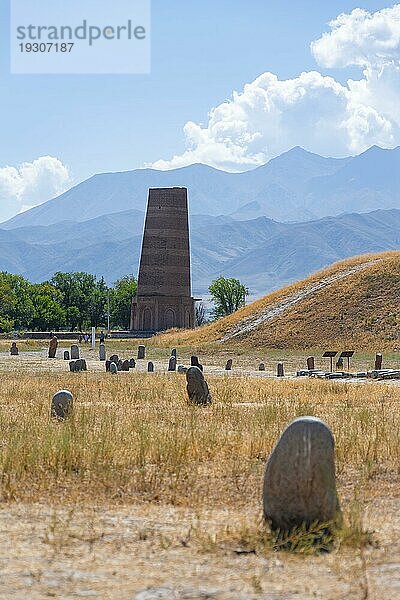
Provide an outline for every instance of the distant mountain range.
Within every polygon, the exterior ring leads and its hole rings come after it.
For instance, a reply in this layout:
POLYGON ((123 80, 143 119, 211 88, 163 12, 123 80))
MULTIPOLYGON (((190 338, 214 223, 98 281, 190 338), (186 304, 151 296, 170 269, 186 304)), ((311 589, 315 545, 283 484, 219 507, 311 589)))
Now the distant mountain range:
MULTIPOLYGON (((191 215, 191 249, 194 293, 204 295, 211 280, 219 275, 239 277, 249 287, 253 295, 258 296, 305 276, 337 260, 361 253, 400 249, 400 209, 374 211, 368 214, 349 214, 301 223, 282 223, 264 217, 240 222, 228 216, 191 215)), ((0 270, 21 274, 33 281, 41 281, 51 277, 55 271, 85 271, 104 276, 109 283, 126 274, 137 274, 143 227, 144 213, 135 209, 79 222, 67 221, 45 226, 24 226, 0 230, 0 270)))
POLYGON ((303 277, 337 260, 361 253, 400 249, 400 148, 389 150, 373 147, 359 156, 341 159, 324 158, 297 147, 257 169, 237 174, 223 172, 204 165, 195 165, 170 171, 140 170, 129 172, 96 175, 60 196, 23 213, 0 225, 0 269, 24 275, 33 281, 41 281, 51 277, 55 271, 87 271, 106 278, 109 283, 126 274, 137 274, 146 203, 149 187, 187 186, 189 190, 191 222, 191 243, 194 293, 204 295, 212 278, 222 275, 238 277, 246 283, 254 295, 260 295, 303 277))
POLYGON ((400 208, 400 147, 389 151, 374 146, 359 156, 341 159, 325 158, 296 147, 256 169, 242 173, 228 173, 200 164, 168 171, 141 169, 129 172, 99 174, 74 187, 60 196, 14 217, 0 226, 5 229, 50 225, 66 221, 80 222, 128 210, 144 211, 149 187, 186 186, 189 190, 191 215, 230 216, 237 220, 248 220, 263 216, 283 222, 309 221, 346 212, 367 212, 380 209, 400 208))

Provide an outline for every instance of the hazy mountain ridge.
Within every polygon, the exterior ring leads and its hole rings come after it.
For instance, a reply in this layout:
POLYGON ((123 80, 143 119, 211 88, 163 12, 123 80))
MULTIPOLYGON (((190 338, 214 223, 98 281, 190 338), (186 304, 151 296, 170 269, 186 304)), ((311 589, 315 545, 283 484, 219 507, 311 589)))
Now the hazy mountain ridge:
MULTIPOLYGON (((263 217, 247 221, 238 221, 226 216, 215 217, 204 215, 191 215, 191 244, 194 294, 204 294, 212 278, 222 275, 239 277, 249 286, 253 294, 259 295, 305 276, 337 260, 366 252, 400 249, 400 209, 363 214, 350 214, 301 223, 282 223, 263 217)), ((0 269, 24 275, 33 281, 40 281, 51 277, 55 271, 87 271, 106 278, 109 283, 126 274, 137 274, 141 245, 144 213, 132 210, 78 223, 71 222, 39 227, 24 227, 0 231, 0 269)))
POLYGON ((362 212, 400 207, 400 148, 389 150, 373 147, 359 156, 340 159, 322 157, 296 147, 256 169, 242 173, 229 173, 199 164, 168 171, 145 169, 119 173, 107 173, 96 175, 74 187, 58 197, 14 217, 0 226, 5 230, 25 226, 43 226, 71 220, 78 222, 128 210, 145 211, 149 187, 185 186, 189 189, 190 207, 191 214, 230 215, 239 220, 245 220, 264 216, 284 222, 305 221, 346 212, 362 212))

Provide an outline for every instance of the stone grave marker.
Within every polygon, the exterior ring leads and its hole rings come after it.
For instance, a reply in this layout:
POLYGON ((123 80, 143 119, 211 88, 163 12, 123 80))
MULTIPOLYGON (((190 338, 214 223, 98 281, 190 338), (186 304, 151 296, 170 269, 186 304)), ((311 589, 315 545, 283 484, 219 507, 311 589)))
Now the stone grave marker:
POLYGON ((119 360, 119 356, 115 354, 111 356, 110 355, 110 359, 109 357, 110 362, 115 362, 113 363, 117 364, 119 360))
POLYGON ((343 358, 341 357, 340 356, 336 363, 336 369, 338 369, 342 370, 344 365, 343 358))
POLYGON ((105 361, 106 359, 106 349, 104 344, 102 343, 100 343, 99 348, 99 360, 101 361, 105 361))
POLYGON ((374 370, 382 370, 383 359, 383 355, 381 353, 377 353, 375 359, 374 370))
POLYGON ((169 360, 168 369, 169 372, 174 371, 176 371, 176 357, 172 355, 169 360))
POLYGON ((263 488, 263 511, 265 520, 269 523, 273 531, 279 530, 285 532, 304 525, 308 527, 315 523, 333 522, 339 519, 341 514, 336 490, 334 440, 329 427, 320 419, 312 417, 301 417, 291 422, 285 429, 272 452, 266 466, 263 488))
POLYGON ((279 362, 277 365, 277 377, 284 377, 284 366, 283 362, 279 362))
POLYGON ((177 358, 177 352, 176 348, 173 348, 171 351, 171 356, 175 356, 173 357, 177 358))
POLYGON ((122 362, 121 369, 123 371, 129 371, 130 367, 130 362, 129 360, 125 360, 122 362))
POLYGON ((228 361, 227 361, 225 366, 225 370, 230 371, 228 370, 232 370, 233 359, 232 361, 232 359, 228 359, 228 361))
POLYGON ((153 362, 149 361, 151 362, 148 362, 147 369, 148 372, 154 372, 154 366, 153 362))
POLYGON ((315 360, 313 356, 309 356, 308 358, 307 356, 307 369, 310 370, 315 370, 315 360))
POLYGON ((13 356, 18 356, 19 354, 19 350, 17 346, 17 343, 14 341, 11 346, 10 351, 10 355, 13 356))
POLYGON ((113 362, 111 362, 110 365, 110 373, 112 374, 116 374, 118 373, 118 369, 116 364, 113 362))
POLYGON ((208 385, 204 378, 203 372, 196 366, 191 366, 187 371, 186 375, 187 385, 187 391, 190 402, 197 405, 209 405, 212 401, 212 397, 209 391, 208 385))
POLYGON ((192 356, 191 357, 191 366, 195 366, 199 368, 202 372, 203 370, 203 366, 199 361, 198 357, 194 355, 192 356))
POLYGON ((63 356, 65 361, 69 361, 70 359, 70 354, 68 350, 65 350, 63 356))
POLYGON ((58 345, 58 340, 56 336, 53 336, 49 344, 48 357, 51 358, 56 358, 56 356, 58 345))
POLYGON ((71 349, 70 354, 71 360, 76 360, 80 358, 80 355, 79 346, 75 344, 73 345, 71 345, 71 349))
POLYGON ((146 350, 144 345, 139 345, 138 348, 138 353, 137 358, 140 359, 145 359, 145 350, 146 350))
POLYGON ((130 368, 132 369, 136 367, 136 362, 134 358, 131 358, 129 362, 130 362, 130 368))
POLYGON ((53 396, 51 404, 51 416, 60 420, 64 420, 71 415, 73 407, 73 397, 72 393, 67 390, 60 390, 53 396))
POLYGON ((264 363, 260 363, 258 369, 260 371, 265 371, 265 365, 264 363))

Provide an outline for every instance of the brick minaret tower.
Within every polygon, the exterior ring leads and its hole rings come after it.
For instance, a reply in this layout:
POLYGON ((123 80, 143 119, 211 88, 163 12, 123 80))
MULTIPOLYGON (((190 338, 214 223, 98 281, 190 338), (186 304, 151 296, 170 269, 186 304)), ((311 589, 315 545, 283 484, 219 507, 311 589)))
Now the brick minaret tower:
POLYGON ((174 328, 190 328, 194 326, 194 300, 191 296, 188 205, 186 188, 161 188, 149 190, 148 202, 139 272, 137 296, 132 301, 131 330, 149 333, 174 328))

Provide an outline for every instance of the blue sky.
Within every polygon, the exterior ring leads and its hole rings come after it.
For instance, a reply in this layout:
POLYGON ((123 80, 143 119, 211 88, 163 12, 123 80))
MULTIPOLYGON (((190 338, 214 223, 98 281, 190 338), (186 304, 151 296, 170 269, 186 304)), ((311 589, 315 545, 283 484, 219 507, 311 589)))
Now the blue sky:
MULTIPOLYGON (((192 160, 202 160, 218 167, 239 170, 255 166, 286 147, 271 143, 240 149, 238 158, 225 157, 218 163, 219 149, 211 149, 209 160, 207 154, 210 144, 203 141, 199 151, 180 158, 174 163, 158 163, 184 154, 189 140, 182 130, 188 121, 196 124, 189 133, 191 147, 207 125, 209 111, 230 98, 234 90, 241 92, 244 86, 266 72, 274 73, 281 80, 294 80, 300 73, 317 70, 322 76, 331 75, 337 83, 346 86, 347 78, 360 79, 365 65, 349 64, 339 68, 324 56, 318 65, 309 45, 330 30, 327 22, 360 6, 371 13, 394 4, 370 1, 343 1, 317 2, 313 1, 223 0, 152 0, 152 70, 150 75, 77 75, 10 75, 8 44, 8 1, 1 0, 0 107, 0 171, 6 167, 18 169, 21 163, 32 163, 40 157, 53 156, 69 172, 69 183, 79 181, 97 172, 133 169, 154 162, 157 167, 179 166, 192 160)), ((14 206, 11 191, 2 191, 0 177, 0 198, 8 193, 0 217, 39 202, 39 197, 51 194, 43 181, 34 192, 19 193, 14 206)), ((288 135, 287 144, 294 142, 333 155, 356 153, 357 147, 333 142, 331 153, 329 141, 309 140, 300 130, 296 136, 288 135)), ((260 136, 266 137, 275 124, 268 119, 260 136)), ((289 126, 299 117, 289 116, 285 125, 289 126)), ((369 142, 369 138, 360 141, 360 150, 369 142)), ((306 90, 315 84, 307 81, 306 90)), ((371 133, 371 143, 377 141, 371 133)))

